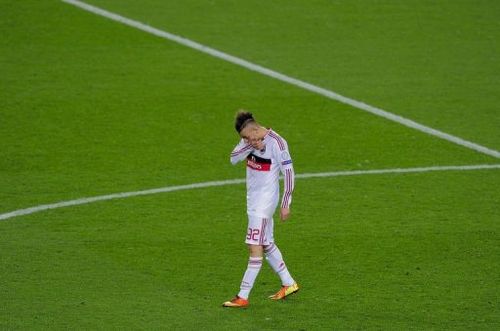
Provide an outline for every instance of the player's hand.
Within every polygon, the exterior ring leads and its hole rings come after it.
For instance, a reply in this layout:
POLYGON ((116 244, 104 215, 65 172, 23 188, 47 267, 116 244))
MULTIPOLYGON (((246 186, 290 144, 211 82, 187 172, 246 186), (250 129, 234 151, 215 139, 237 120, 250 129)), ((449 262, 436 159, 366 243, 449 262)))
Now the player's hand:
POLYGON ((286 221, 290 216, 290 208, 281 208, 280 211, 280 217, 282 221, 286 221))

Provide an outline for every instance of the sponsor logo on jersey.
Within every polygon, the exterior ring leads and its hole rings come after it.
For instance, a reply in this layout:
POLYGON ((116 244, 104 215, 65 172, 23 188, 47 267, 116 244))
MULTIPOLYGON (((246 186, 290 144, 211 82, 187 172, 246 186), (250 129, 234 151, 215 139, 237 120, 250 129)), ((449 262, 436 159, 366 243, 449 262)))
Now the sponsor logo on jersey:
POLYGON ((284 161, 283 160, 282 165, 287 165, 292 163, 292 162, 291 158, 290 160, 284 161))
POLYGON ((247 167, 248 167, 254 170, 261 171, 270 171, 271 165, 271 160, 269 159, 262 158, 251 153, 247 157, 247 167))

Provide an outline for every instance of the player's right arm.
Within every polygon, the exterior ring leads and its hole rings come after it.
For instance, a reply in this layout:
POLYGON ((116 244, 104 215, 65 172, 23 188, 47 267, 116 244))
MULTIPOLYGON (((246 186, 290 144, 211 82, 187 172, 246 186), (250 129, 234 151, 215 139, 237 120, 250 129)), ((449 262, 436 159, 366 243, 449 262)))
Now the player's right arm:
POLYGON ((230 156, 230 160, 233 165, 243 160, 245 160, 248 155, 253 149, 253 148, 250 144, 246 143, 244 139, 241 139, 240 141, 233 150, 230 156))

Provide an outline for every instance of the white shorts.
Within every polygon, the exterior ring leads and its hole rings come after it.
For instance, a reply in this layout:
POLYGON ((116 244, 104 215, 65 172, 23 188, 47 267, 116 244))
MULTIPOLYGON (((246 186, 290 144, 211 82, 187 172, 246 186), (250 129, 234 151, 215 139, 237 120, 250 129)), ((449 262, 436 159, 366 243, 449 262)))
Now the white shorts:
POLYGON ((272 217, 265 217, 250 215, 248 215, 248 223, 247 234, 246 238, 245 243, 249 244, 256 245, 266 246, 274 242, 273 232, 274 224, 272 217))

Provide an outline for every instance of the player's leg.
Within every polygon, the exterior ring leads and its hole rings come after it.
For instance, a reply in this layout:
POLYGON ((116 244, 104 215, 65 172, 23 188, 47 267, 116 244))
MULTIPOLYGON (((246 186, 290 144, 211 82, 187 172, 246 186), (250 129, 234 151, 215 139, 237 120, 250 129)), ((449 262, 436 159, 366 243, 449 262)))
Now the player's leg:
POLYGON ((263 259, 263 247, 259 245, 254 245, 248 244, 249 252, 249 258, 247 268, 245 272, 240 286, 240 290, 237 296, 233 299, 224 303, 223 306, 227 307, 246 308, 249 304, 248 299, 250 292, 253 287, 255 281, 261 268, 263 259))
POLYGON ((299 288, 297 284, 291 275, 285 263, 281 252, 278 247, 274 242, 273 233, 273 220, 272 217, 268 223, 268 227, 267 232, 271 242, 266 242, 266 245, 263 247, 266 259, 271 267, 276 273, 280 277, 282 284, 282 288, 275 294, 269 297, 272 299, 282 299, 288 295, 297 292, 299 288))
POLYGON ((295 282, 290 273, 285 263, 281 252, 278 247, 275 243, 271 243, 271 244, 264 247, 264 251, 266 256, 266 259, 271 267, 280 278, 283 286, 292 286, 295 282))
POLYGON ((263 247, 258 245, 248 245, 250 255, 249 258, 247 268, 244 274, 240 287, 240 292, 238 293, 238 297, 248 299, 250 292, 259 273, 262 266, 263 256, 263 247))
POLYGON ((269 297, 270 299, 277 300, 283 299, 287 296, 291 294, 295 293, 299 290, 299 286, 295 281, 290 274, 282 257, 282 255, 278 247, 274 243, 264 247, 264 250, 266 255, 266 259, 272 268, 279 276, 281 280, 282 286, 279 291, 269 297))
POLYGON ((262 243, 265 237, 265 231, 266 219, 259 217, 255 217, 249 216, 249 222, 246 241, 249 251, 249 258, 246 271, 245 272, 240 287, 240 291, 236 297, 232 300, 224 303, 223 306, 228 307, 244 307, 248 306, 248 297, 261 268, 263 259, 263 248, 262 243))
POLYGON ((261 268, 263 259, 263 248, 262 244, 264 241, 265 237, 266 219, 261 217, 253 216, 249 216, 249 221, 245 243, 248 245, 249 253, 249 259, 246 272, 243 277, 240 287, 240 291, 237 297, 248 299, 248 297, 258 274, 261 268))

